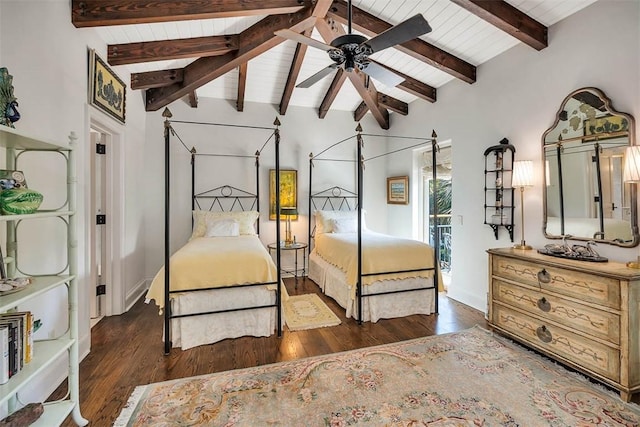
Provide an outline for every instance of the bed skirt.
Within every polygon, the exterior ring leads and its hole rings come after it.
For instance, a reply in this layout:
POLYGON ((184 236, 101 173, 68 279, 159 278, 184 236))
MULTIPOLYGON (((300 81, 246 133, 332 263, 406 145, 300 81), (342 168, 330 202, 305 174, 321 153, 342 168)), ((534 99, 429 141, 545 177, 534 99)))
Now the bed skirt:
MULTIPOLYGON (((244 336, 267 337, 275 333, 277 324, 277 315, 274 307, 267 308, 180 318, 171 320, 171 338, 173 347, 178 347, 184 350, 201 345, 211 344, 226 339, 231 339, 244 336)), ((172 300, 173 315, 206 311, 229 309, 250 306, 274 304, 276 299, 275 289, 270 290, 265 287, 256 287, 252 288, 222 289, 186 293, 175 295, 172 300)), ((286 290, 281 297, 286 299, 286 290)))
MULTIPOLYGON (((425 289, 427 290, 413 291, 404 293, 390 294, 363 298, 363 313, 362 320, 376 323, 379 319, 403 317, 415 314, 432 314, 435 310, 434 289, 425 289)), ((346 282, 346 274, 339 269, 326 261, 314 252, 309 255, 309 272, 308 277, 318 285, 324 294, 335 300, 346 312, 346 316, 357 319, 357 301, 352 297, 356 293, 346 282)), ((433 278, 409 278, 400 280, 380 280, 363 287, 363 294, 385 291, 413 289, 433 285, 433 278)))

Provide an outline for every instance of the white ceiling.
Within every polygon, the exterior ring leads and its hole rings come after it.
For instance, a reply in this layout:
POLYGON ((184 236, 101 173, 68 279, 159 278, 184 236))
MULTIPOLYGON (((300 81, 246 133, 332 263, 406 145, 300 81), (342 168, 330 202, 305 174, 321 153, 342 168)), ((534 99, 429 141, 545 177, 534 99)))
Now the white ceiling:
MULTIPOLYGON (((420 12, 434 30, 421 38, 426 41, 474 65, 478 66, 521 42, 448 0, 353 0, 353 6, 366 11, 392 24, 397 24, 420 12)), ((265 16, 179 21, 166 23, 126 25, 95 28, 107 44, 115 44, 231 34, 239 33, 265 16)), ((250 61, 248 65, 245 102, 279 104, 289 71, 296 44, 291 41, 285 41, 276 47, 250 61)), ((539 22, 548 27, 586 7, 598 0, 505 0, 510 4, 539 22)), ((454 78, 450 75, 396 50, 390 48, 371 56, 376 60, 433 87, 438 88, 454 78)), ((235 100, 237 96, 237 71, 232 71, 196 90, 198 98, 207 97, 235 100)), ((309 89, 295 88, 289 105, 318 108, 333 78, 327 77, 309 89)), ((303 80, 332 63, 325 52, 312 48, 308 48, 297 82, 303 80)), ((114 70, 125 69, 132 73, 181 68, 194 60, 160 61, 114 67, 114 70)), ((347 78, 331 108, 353 111, 362 100, 347 78)), ((399 89, 386 87, 377 82, 379 91, 408 103, 412 102, 417 97, 399 89)), ((320 35, 314 30, 312 37, 321 40, 320 35)))

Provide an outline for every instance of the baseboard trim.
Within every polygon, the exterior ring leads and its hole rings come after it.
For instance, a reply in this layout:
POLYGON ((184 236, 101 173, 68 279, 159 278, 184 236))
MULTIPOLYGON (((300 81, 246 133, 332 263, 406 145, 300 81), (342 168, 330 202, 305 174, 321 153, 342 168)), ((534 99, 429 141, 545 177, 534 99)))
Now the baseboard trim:
POLYGON ((125 300, 125 311, 128 311, 140 298, 147 290, 147 280, 143 279, 134 286, 132 290, 127 293, 125 300))

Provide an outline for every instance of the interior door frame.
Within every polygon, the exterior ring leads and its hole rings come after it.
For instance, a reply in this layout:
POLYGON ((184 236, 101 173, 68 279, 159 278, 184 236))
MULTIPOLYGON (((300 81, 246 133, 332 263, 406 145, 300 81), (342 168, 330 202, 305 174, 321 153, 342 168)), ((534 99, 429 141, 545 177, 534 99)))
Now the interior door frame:
MULTIPOLYGON (((122 228, 124 211, 123 206, 124 184, 124 165, 122 159, 121 143, 123 139, 123 130, 117 126, 115 126, 101 114, 96 111, 89 111, 89 130, 94 129, 108 136, 108 151, 105 161, 106 177, 105 186, 106 198, 105 209, 107 213, 107 221, 105 233, 106 239, 107 265, 103 266, 103 273, 108 281, 107 285, 105 311, 104 315, 108 316, 121 314, 126 311, 122 261, 122 228)), ((85 161, 88 184, 85 188, 86 221, 89 240, 86 247, 95 253, 96 231, 95 222, 96 222, 92 183, 91 156, 95 156, 95 146, 87 150, 85 161)), ((90 275, 91 291, 87 298, 95 297, 93 289, 97 279, 92 255, 87 258, 87 271, 90 275)), ((90 137, 86 140, 91 141, 90 137)))

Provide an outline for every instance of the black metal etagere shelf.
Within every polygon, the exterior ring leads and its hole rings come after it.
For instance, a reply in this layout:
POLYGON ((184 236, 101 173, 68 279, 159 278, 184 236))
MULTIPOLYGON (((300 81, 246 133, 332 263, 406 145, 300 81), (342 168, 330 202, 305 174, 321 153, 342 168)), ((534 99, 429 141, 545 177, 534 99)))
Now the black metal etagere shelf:
POLYGON ((513 243, 514 223, 514 190, 511 186, 512 173, 515 151, 515 147, 509 143, 509 141, 504 137, 499 143, 486 149, 484 153, 485 160, 484 175, 484 224, 488 225, 493 229, 496 240, 499 236, 499 230, 502 227, 508 231, 511 240, 513 243))

